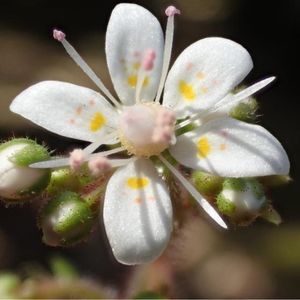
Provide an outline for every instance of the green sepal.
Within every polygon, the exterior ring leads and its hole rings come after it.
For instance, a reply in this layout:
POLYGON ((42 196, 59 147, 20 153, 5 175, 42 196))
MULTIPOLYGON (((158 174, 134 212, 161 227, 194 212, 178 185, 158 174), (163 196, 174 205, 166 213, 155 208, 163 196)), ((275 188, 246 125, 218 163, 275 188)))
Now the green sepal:
POLYGON ((216 203, 219 211, 223 214, 228 216, 232 216, 234 213, 236 209, 236 208, 235 204, 228 199, 221 193, 217 196, 216 201, 216 203))
POLYGON ((47 203, 42 210, 41 217, 41 226, 43 230, 43 240, 46 244, 54 246, 69 246, 77 243, 85 239, 91 230, 95 220, 95 215, 92 211, 87 203, 75 192, 65 191, 47 203))
POLYGON ((191 175, 191 179, 194 185, 198 191, 202 194, 206 196, 210 196, 215 195, 220 192, 222 188, 222 184, 224 179, 221 177, 216 176, 211 174, 200 171, 192 171, 191 175))

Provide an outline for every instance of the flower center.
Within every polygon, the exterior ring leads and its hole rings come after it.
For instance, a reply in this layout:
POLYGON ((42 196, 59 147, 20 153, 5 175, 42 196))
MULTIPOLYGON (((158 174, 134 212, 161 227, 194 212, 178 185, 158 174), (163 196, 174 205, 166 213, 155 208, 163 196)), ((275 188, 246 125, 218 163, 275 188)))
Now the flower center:
POLYGON ((119 135, 121 143, 127 150, 131 154, 148 157, 153 155, 157 155, 167 148, 170 144, 174 144, 176 140, 174 132, 175 122, 176 121, 175 114, 167 109, 162 107, 160 104, 151 102, 152 103, 141 103, 128 107, 124 108, 120 118, 119 127, 119 135))

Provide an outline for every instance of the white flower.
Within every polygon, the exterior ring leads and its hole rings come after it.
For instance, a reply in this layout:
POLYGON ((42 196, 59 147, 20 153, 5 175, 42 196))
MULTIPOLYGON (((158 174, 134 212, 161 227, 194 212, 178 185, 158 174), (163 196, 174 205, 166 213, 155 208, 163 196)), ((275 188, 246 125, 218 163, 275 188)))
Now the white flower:
MULTIPOLYGON (((119 97, 120 102, 114 98, 101 81, 66 40, 64 34, 58 30, 54 32, 55 38, 61 41, 68 53, 100 89, 107 99, 92 90, 67 83, 52 81, 42 82, 28 88, 15 98, 10 108, 14 112, 57 134, 81 140, 92 142, 83 152, 84 160, 91 160, 96 156, 105 156, 123 151, 136 156, 125 160, 109 160, 111 167, 122 165, 109 180, 104 201, 104 222, 108 238, 114 254, 118 261, 125 264, 135 264, 148 262, 159 256, 168 243, 172 227, 172 208, 168 189, 148 157, 155 154, 194 197, 208 214, 223 228, 227 227, 215 210, 197 191, 166 159, 161 152, 167 148, 182 165, 228 177, 239 177, 262 176, 274 174, 287 174, 289 170, 289 160, 280 143, 268 132, 260 126, 248 124, 229 118, 226 113, 226 106, 231 107, 270 83, 274 77, 263 80, 236 94, 230 93, 245 77, 252 68, 252 61, 248 52, 240 45, 230 40, 216 37, 202 39, 188 47, 177 59, 167 76, 173 39, 174 15, 180 12, 171 6, 165 11, 168 16, 165 44, 161 27, 158 21, 149 11, 135 4, 119 4, 113 10, 108 26, 106 37, 106 53, 108 66, 114 87, 119 97), (219 111, 225 111, 220 118, 211 120, 194 130, 178 137, 176 142, 175 130, 191 122, 204 120, 208 115, 219 111), (113 150, 91 154, 102 144, 113 144, 121 141, 121 146, 113 150), (188 118, 175 126, 174 119, 175 114, 177 119, 188 118), (164 93, 161 106, 159 102, 163 89, 164 93)), ((58 167, 69 163, 68 158, 35 164, 35 167, 58 167)))

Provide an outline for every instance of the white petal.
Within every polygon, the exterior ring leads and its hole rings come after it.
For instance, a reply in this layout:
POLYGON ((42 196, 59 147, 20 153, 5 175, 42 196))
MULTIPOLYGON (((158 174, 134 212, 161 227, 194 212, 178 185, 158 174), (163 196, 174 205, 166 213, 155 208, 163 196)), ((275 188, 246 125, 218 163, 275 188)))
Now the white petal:
POLYGON ((115 7, 109 20, 106 37, 106 52, 108 67, 116 92, 123 103, 129 105, 134 104, 135 98, 135 82, 137 78, 138 68, 145 50, 152 49, 156 52, 156 56, 153 69, 148 74, 147 82, 141 92, 141 99, 149 101, 153 100, 157 91, 161 73, 163 52, 163 33, 160 25, 158 21, 149 11, 138 5, 134 4, 120 4, 115 7))
POLYGON ((177 144, 170 149, 171 154, 182 164, 195 169, 200 169, 220 176, 229 177, 241 177, 264 176, 276 174, 289 174, 289 160, 285 151, 277 139, 261 126, 249 124, 229 118, 223 118, 211 121, 193 131, 187 133, 178 137, 177 144))
MULTIPOLYGON (((115 130, 117 123, 117 113, 111 105, 99 94, 93 90, 68 83, 53 81, 43 81, 30 87, 25 90, 14 99, 10 107, 11 111, 15 112, 50 131, 63 136, 91 142, 98 140, 115 130)), ((112 138, 109 142, 114 143, 116 139, 112 138)))
POLYGON ((106 190, 103 215, 105 227, 107 235, 115 257, 121 263, 130 265, 150 262, 159 256, 166 246, 169 240, 172 226, 172 206, 167 188, 163 181, 158 175, 152 163, 146 159, 139 159, 123 167, 119 168, 110 179, 106 190))
POLYGON ((190 46, 178 57, 170 71, 166 81, 164 96, 164 106, 174 108, 179 118, 208 109, 232 90, 237 85, 241 82, 253 67, 252 59, 247 51, 240 45, 230 40, 222 38, 213 37, 200 40, 190 46))

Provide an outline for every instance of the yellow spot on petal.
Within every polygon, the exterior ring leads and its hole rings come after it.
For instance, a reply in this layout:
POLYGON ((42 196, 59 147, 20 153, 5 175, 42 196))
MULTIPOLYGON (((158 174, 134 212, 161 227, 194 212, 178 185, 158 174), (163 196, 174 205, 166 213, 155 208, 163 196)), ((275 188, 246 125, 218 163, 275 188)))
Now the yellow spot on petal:
POLYGON ((148 76, 146 76, 143 83, 143 87, 144 87, 148 86, 149 82, 150 81, 148 76))
POLYGON ((220 144, 219 147, 220 150, 223 151, 226 149, 226 145, 224 144, 220 144))
POLYGON ((194 89, 192 85, 187 83, 183 80, 182 79, 179 83, 179 90, 182 95, 186 101, 194 101, 196 99, 196 95, 194 89))
POLYGON ((130 75, 127 79, 127 83, 132 87, 136 87, 137 81, 137 75, 130 75))
POLYGON ((202 94, 206 94, 208 92, 208 88, 206 86, 202 86, 200 89, 200 90, 202 94))
POLYGON ((204 73, 200 71, 200 73, 199 71, 196 75, 196 77, 200 80, 204 79, 205 75, 204 73))
MULTIPOLYGON (((137 75, 130 75, 129 77, 128 75, 127 81, 128 85, 132 87, 133 88, 135 88, 137 83, 137 75)), ((148 86, 149 82, 150 81, 148 76, 146 76, 144 81, 143 83, 143 87, 144 87, 148 86)))
POLYGON ((139 62, 133 64, 133 69, 135 70, 139 70, 139 69, 141 65, 139 62))
POLYGON ((104 116, 101 112, 96 112, 92 118, 90 122, 90 129, 91 131, 95 132, 101 129, 105 123, 106 121, 106 120, 104 116))
POLYGON ((207 138, 205 137, 201 137, 203 138, 200 138, 197 144, 198 152, 198 156, 200 156, 202 158, 206 158, 209 154, 211 151, 211 147, 209 143, 207 138))
POLYGON ((133 189, 139 189, 145 187, 149 184, 149 180, 145 177, 130 177, 129 179, 128 177, 127 184, 128 186, 133 189))

